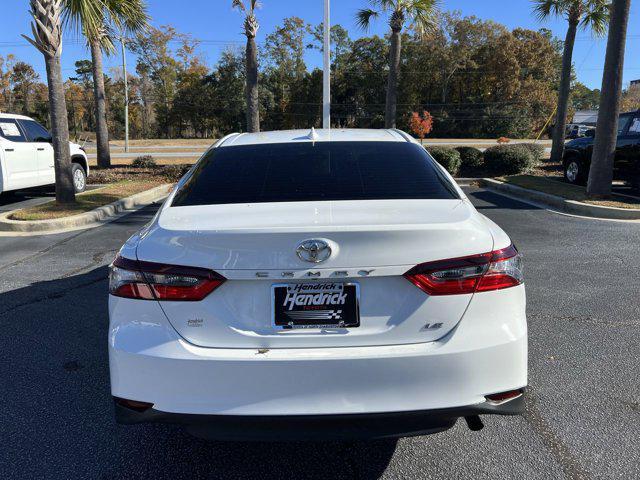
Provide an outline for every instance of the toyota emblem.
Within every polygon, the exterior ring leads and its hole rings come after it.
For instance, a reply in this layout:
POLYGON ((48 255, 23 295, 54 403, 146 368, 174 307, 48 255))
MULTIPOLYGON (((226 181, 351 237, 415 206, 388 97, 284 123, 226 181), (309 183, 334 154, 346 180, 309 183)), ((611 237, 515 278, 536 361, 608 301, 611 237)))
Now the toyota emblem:
POLYGON ((325 261, 332 255, 332 250, 329 244, 325 240, 311 239, 312 240, 307 240, 300 243, 296 250, 297 255, 301 260, 312 263, 320 263, 325 261))

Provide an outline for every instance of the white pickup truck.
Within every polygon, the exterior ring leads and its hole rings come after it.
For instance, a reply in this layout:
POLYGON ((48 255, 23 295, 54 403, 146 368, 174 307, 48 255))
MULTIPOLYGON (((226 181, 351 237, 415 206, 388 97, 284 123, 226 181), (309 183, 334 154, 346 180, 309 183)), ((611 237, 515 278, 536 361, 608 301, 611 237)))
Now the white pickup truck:
MULTIPOLYGON (((47 185, 55 183, 54 159, 54 152, 51 142, 51 134, 41 125, 31 118, 23 116, 10 114, 0 114, 0 193, 16 190, 47 185)), ((86 187, 86 182, 89 172, 88 160, 84 149, 79 145, 70 142, 73 179, 76 193, 84 191, 86 187)))

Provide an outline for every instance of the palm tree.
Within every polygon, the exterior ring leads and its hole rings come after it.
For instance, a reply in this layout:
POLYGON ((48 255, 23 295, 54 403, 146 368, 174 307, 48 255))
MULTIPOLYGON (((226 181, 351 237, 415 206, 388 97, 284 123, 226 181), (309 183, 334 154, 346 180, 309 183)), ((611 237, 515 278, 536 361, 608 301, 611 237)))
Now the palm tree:
POLYGON ((86 38, 91 52, 93 72, 96 127, 97 153, 97 163, 100 168, 109 168, 111 164, 108 127, 106 113, 106 96, 103 69, 103 52, 109 55, 115 51, 112 37, 115 30, 134 33, 144 30, 148 25, 149 18, 146 12, 146 5, 145 0, 64 0, 64 14, 66 22, 71 24, 73 28, 82 32, 86 38))
POLYGON ((534 11, 539 20, 543 21, 552 16, 557 17, 565 17, 569 23, 564 44, 562 68, 556 113, 556 119, 552 145, 551 160, 557 162, 561 162, 564 154, 565 132, 567 122, 568 108, 570 96, 573 52, 577 31, 579 27, 586 29, 590 28, 594 34, 601 36, 605 34, 608 18, 610 0, 534 0, 534 11))
POLYGON ((260 5, 257 0, 248 0, 248 6, 245 6, 244 0, 233 0, 232 6, 245 14, 244 27, 244 33, 247 38, 245 66, 246 70, 246 96, 247 110, 246 115, 248 132, 260 132, 259 104, 258 73, 257 47, 255 39, 259 28, 259 24, 255 15, 255 11, 260 5))
POLYGON ((611 16, 602 85, 600 105, 595 140, 587 189, 587 193, 592 197, 602 197, 610 195, 613 175, 613 165, 616 149, 621 98, 626 37, 630 7, 630 0, 614 0, 611 7, 611 16))
POLYGON ((69 134, 65 94, 60 61, 62 46, 62 0, 30 0, 30 13, 33 18, 31 25, 33 38, 22 35, 43 54, 46 66, 50 111, 50 115, 55 164, 56 200, 59 204, 75 203, 75 191, 72 175, 69 142, 69 134))
POLYGON ((438 0, 368 0, 371 8, 362 9, 357 12, 356 19, 358 26, 364 30, 368 30, 372 20, 382 13, 388 14, 391 33, 388 82, 386 95, 385 124, 386 128, 396 128, 397 94, 401 52, 401 32, 408 18, 415 30, 421 35, 437 28, 437 6, 438 0))

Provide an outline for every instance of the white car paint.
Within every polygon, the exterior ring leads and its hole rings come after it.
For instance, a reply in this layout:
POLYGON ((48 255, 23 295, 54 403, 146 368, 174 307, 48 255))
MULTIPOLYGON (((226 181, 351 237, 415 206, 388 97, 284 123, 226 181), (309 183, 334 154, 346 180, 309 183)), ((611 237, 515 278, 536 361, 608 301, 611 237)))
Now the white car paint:
MULTIPOLYGON (((355 414, 389 412, 406 412, 479 405, 487 395, 524 388, 527 384, 527 338, 525 289, 522 284, 501 290, 452 295, 428 295, 402 276, 417 264, 486 253, 510 247, 511 241, 499 227, 478 212, 449 175, 441 168, 461 198, 453 200, 378 200, 266 203, 171 207, 172 199, 187 179, 181 181, 151 223, 131 238, 118 253, 124 259, 212 269, 228 280, 200 302, 146 301, 109 295, 109 349, 112 393, 115 397, 153 404, 154 410, 178 414, 266 416, 355 414), (272 324, 271 286, 284 281, 294 283, 338 280, 359 283, 361 326, 353 329, 329 329, 281 330, 272 324), (332 247, 333 255, 320 265, 310 265, 293 254, 301 240, 323 239, 332 247)), ((408 142, 413 140, 401 131, 353 130, 317 130, 313 138, 301 131, 230 135, 211 148, 276 143, 363 141, 408 142)))
POLYGON ((246 133, 229 135, 223 145, 225 147, 261 144, 290 143, 302 143, 332 141, 330 142, 353 141, 362 141, 391 142, 404 141, 408 138, 405 133, 398 130, 349 129, 333 129, 331 130, 313 130, 314 138, 311 138, 309 131, 297 130, 289 130, 265 132, 261 132, 253 134, 246 133))
POLYGON ((455 331, 437 341, 405 345, 329 348, 289 348, 271 349, 259 355, 257 348, 207 348, 196 346, 182 338, 170 324, 158 304, 142 305, 140 301, 112 298, 109 349, 113 396, 154 403, 154 408, 164 412, 190 414, 277 415, 319 415, 411 411, 456 407, 482 403, 485 395, 523 387, 527 384, 527 332, 523 306, 525 301, 524 286, 511 289, 477 296, 455 331), (492 314, 498 308, 506 308, 501 315, 492 314))
MULTIPOLYGON (((0 114, 0 166, 0 193, 10 191, 47 185, 55 183, 54 155, 53 148, 50 142, 30 141, 20 122, 36 122, 27 116, 8 114, 0 114), (12 140, 3 135, 5 130, 9 133, 19 133, 21 141, 12 140)), ((72 162, 80 164, 88 177, 89 167, 86 153, 82 149, 80 145, 70 142, 70 150, 72 162)))
POLYGON ((437 339, 457 324, 472 297, 433 296, 425 300, 423 291, 408 286, 402 274, 417 264, 451 257, 451 252, 460 257, 494 250, 493 237, 473 207, 465 200, 375 200, 364 203, 358 201, 176 207, 166 209, 138 245, 137 256, 142 261, 158 261, 161 254, 164 263, 191 266, 203 266, 216 271, 230 280, 212 295, 186 309, 182 302, 162 302, 162 308, 177 331, 194 344, 207 347, 256 348, 285 348, 291 344, 290 336, 297 336, 296 346, 359 346, 425 342, 437 339), (295 278, 302 280, 309 271, 320 272, 320 278, 331 279, 336 271, 348 270, 349 278, 359 278, 362 291, 361 306, 362 326, 343 335, 327 335, 321 332, 283 334, 274 330, 269 321, 271 305, 270 286, 286 269, 295 272, 295 278), (306 238, 328 238, 335 254, 320 266, 311 268, 292 253, 298 242, 306 238), (416 333, 424 324, 443 322, 446 329, 416 333), (194 329, 187 326, 193 316, 203 319, 206 327, 194 329), (268 278, 256 280, 255 271, 267 273, 268 278), (359 270, 374 270, 366 277, 358 277, 359 270), (198 226, 198 235, 193 235, 194 224, 198 226), (459 233, 451 239, 452 228, 459 233))

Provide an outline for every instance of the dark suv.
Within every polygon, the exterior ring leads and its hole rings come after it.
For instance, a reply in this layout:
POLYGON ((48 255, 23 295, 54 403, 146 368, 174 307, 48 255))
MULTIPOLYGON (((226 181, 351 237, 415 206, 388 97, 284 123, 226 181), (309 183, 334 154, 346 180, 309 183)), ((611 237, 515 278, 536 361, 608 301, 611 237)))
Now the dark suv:
MULTIPOLYGON (((614 167, 614 178, 630 182, 636 189, 640 188, 640 110, 633 112, 625 113, 620 115, 614 167)), ((594 130, 589 130, 586 137, 572 140, 566 143, 563 160, 564 176, 569 183, 578 184, 585 184, 588 179, 590 165, 594 141, 594 130)))

